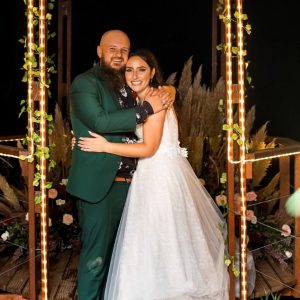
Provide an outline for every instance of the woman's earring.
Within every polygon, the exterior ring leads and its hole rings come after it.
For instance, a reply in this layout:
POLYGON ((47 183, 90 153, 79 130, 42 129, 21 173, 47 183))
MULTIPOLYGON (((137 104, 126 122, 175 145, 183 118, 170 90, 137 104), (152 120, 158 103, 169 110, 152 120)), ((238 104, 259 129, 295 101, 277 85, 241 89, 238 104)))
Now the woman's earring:
POLYGON ((153 77, 152 79, 151 77, 150 82, 150 86, 152 86, 153 77))

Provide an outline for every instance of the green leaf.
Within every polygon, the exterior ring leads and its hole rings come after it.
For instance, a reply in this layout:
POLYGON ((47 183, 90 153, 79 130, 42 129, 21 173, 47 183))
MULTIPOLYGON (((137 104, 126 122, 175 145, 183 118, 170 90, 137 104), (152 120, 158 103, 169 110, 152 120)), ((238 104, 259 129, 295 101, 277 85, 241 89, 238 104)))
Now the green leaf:
POLYGON ((34 202, 36 203, 34 204, 40 204, 42 202, 42 198, 41 195, 37 195, 39 196, 35 196, 34 202))
POLYGON ((235 133, 233 133, 232 136, 233 140, 237 140, 238 139, 238 135, 235 133))
POLYGON ((222 44, 218 44, 216 47, 217 50, 220 51, 224 49, 224 45, 222 44))
POLYGON ((238 145, 241 145, 242 144, 242 140, 240 139, 237 140, 238 145))
POLYGON ((47 182, 45 186, 46 189, 50 189, 52 187, 53 183, 51 182, 47 182))
POLYGON ((246 79, 249 85, 251 85, 252 79, 250 76, 247 76, 246 79))
POLYGON ((240 15, 237 10, 236 12, 235 10, 234 16, 237 20, 238 19, 240 15))
POLYGON ((242 14, 242 20, 245 20, 243 21, 248 20, 248 18, 247 14, 242 14))
POLYGON ((232 53, 234 54, 238 54, 238 47, 232 47, 232 53))
POLYGON ((235 123, 233 126, 233 129, 236 131, 240 134, 242 133, 242 130, 239 125, 235 123))
POLYGON ((225 131, 227 131, 231 129, 231 126, 227 124, 223 124, 222 129, 225 131))
POLYGON ((37 187, 38 185, 39 187, 39 180, 38 179, 34 179, 33 182, 33 186, 37 187))
POLYGON ((52 14, 48 13, 46 15, 46 20, 52 20, 52 14))
POLYGON ((252 26, 249 24, 248 23, 245 27, 246 32, 250 35, 251 34, 252 26))
POLYGON ((21 109, 20 113, 19 113, 18 117, 19 119, 24 112, 25 112, 26 108, 24 105, 21 109))
POLYGON ((230 259, 226 259, 225 261, 225 265, 228 267, 231 263, 231 260, 230 259))
POLYGON ((40 117, 41 116, 41 112, 37 110, 35 110, 34 114, 36 117, 40 117))
POLYGON ((50 160, 49 164, 48 165, 48 169, 49 171, 53 168, 55 167, 56 163, 54 160, 50 160))
POLYGON ((221 184, 225 184, 227 181, 227 173, 225 172, 223 172, 221 176, 220 181, 221 184))

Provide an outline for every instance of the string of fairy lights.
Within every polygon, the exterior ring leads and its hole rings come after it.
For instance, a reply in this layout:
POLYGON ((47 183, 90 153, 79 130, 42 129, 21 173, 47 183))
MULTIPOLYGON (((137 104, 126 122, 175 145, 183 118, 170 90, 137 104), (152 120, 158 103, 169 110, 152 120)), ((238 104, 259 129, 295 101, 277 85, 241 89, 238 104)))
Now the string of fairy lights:
POLYGON ((240 156, 239 156, 242 161, 239 166, 240 166, 240 194, 241 198, 240 205, 241 214, 240 218, 241 222, 240 229, 240 250, 241 272, 241 279, 240 283, 241 287, 241 291, 240 300, 247 300, 248 296, 248 290, 247 257, 247 214, 246 191, 246 178, 245 161, 246 157, 245 130, 245 97, 244 74, 244 56, 243 54, 244 50, 243 48, 244 46, 242 10, 242 0, 236 0, 236 8, 238 13, 237 22, 237 37, 238 55, 237 53, 238 61, 237 75, 238 77, 239 94, 238 101, 239 105, 238 109, 239 113, 239 120, 241 128, 240 139, 241 143, 239 149, 240 147, 240 156))
MULTIPOLYGON (((46 113, 47 109, 46 72, 46 4, 46 0, 39 0, 39 55, 39 92, 40 128, 39 126, 41 140, 39 145, 41 152, 39 159, 40 171, 41 176, 40 181, 41 203, 40 221, 41 225, 41 230, 40 234, 41 238, 41 282, 42 300, 48 300, 48 254, 47 235, 48 227, 47 204, 46 182, 47 178, 47 165, 46 152, 45 150, 47 146, 47 128, 46 113)), ((27 103, 28 125, 28 147, 27 156, 16 155, 4 153, 0 153, 1 156, 22 159, 28 159, 33 158, 34 152, 34 144, 32 138, 34 132, 33 117, 33 109, 34 103, 33 94, 34 74, 33 70, 34 52, 34 0, 28 0, 27 3, 27 83, 27 103)), ((1 142, 20 141, 24 139, 5 139, 0 141, 1 142)))
POLYGON ((47 160, 45 156, 45 150, 47 146, 47 142, 46 113, 47 106, 46 103, 46 56, 45 52, 46 48, 46 7, 45 9, 46 0, 39 0, 39 47, 42 49, 39 54, 40 83, 39 87, 40 103, 40 111, 41 115, 40 120, 40 132, 41 140, 40 145, 42 152, 40 159, 40 169, 41 177, 40 181, 41 203, 40 221, 41 227, 40 233, 41 235, 41 281, 42 299, 47 300, 48 298, 48 270, 47 235, 48 227, 47 204, 46 184, 47 174, 46 170, 47 166, 47 160))
POLYGON ((224 4, 226 17, 225 28, 225 36, 226 76, 226 118, 229 129, 227 132, 227 159, 230 164, 239 164, 239 170, 240 176, 239 180, 240 196, 240 216, 241 220, 240 231, 240 270, 241 276, 240 287, 240 300, 247 300, 248 296, 247 263, 247 218, 246 214, 247 210, 246 193, 246 163, 295 155, 300 154, 300 151, 296 151, 287 153, 258 158, 246 159, 245 116, 245 99, 244 70, 245 66, 244 61, 243 11, 243 0, 235 0, 236 12, 236 19, 237 53, 237 78, 239 91, 238 94, 238 111, 239 125, 241 129, 240 133, 239 154, 239 159, 234 161, 233 154, 233 101, 233 77, 232 50, 232 42, 231 9, 232 11, 231 0, 225 0, 224 4))

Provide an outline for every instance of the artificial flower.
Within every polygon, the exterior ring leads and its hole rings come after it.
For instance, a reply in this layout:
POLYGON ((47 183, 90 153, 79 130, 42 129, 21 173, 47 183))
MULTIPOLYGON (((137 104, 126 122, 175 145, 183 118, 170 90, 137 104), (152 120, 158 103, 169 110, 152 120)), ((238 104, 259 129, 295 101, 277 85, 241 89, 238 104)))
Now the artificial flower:
POLYGON ((56 201, 56 205, 60 206, 65 204, 65 200, 61 199, 57 199, 56 201))
POLYGON ((287 250, 285 251, 284 252, 286 256, 286 257, 291 258, 293 254, 291 254, 293 253, 287 250))
POLYGON ((227 203, 227 199, 226 195, 217 195, 216 198, 216 202, 218 206, 222 206, 227 203))
POLYGON ((48 197, 51 199, 55 199, 58 195, 58 193, 56 189, 52 188, 50 189, 49 189, 48 193, 48 197))
POLYGON ((64 214, 63 216, 63 220, 62 222, 67 225, 69 225, 73 223, 73 216, 70 214, 64 214))
POLYGON ((257 218, 254 214, 251 220, 252 225, 253 224, 257 224, 257 218))
POLYGON ((253 210, 247 210, 246 215, 247 220, 250 221, 253 219, 254 215, 254 214, 253 210))
POLYGON ((257 194, 253 191, 249 191, 251 192, 247 192, 246 195, 246 200, 249 201, 256 201, 257 199, 257 194))
POLYGON ((287 237, 291 235, 291 229, 289 225, 285 224, 282 226, 282 230, 281 235, 285 237, 287 237))
POLYGON ((1 238, 4 240, 2 241, 6 241, 9 237, 9 232, 8 231, 4 231, 6 232, 2 233, 1 238))
POLYGON ((60 183, 61 185, 65 185, 66 186, 68 182, 68 179, 62 179, 60 183))

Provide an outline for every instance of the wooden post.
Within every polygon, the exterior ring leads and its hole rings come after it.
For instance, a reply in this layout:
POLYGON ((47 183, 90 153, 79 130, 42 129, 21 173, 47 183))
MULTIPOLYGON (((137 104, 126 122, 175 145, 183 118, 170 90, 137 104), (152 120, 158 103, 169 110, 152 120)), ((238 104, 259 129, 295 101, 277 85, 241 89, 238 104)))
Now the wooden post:
MULTIPOLYGON (((293 287, 297 290, 300 290, 300 242, 299 238, 296 238, 294 242, 295 242, 294 247, 294 273, 296 281, 297 282, 295 287, 293 287)), ((300 155, 296 155, 295 157, 294 168, 294 183, 295 189, 296 191, 299 187, 300 189, 300 155)), ((300 237, 300 217, 296 218, 295 219, 295 225, 294 223, 295 230, 294 234, 296 237, 300 237)), ((295 291, 293 291, 293 296, 296 298, 300 298, 300 293, 295 291)))
MULTIPOLYGON (((236 249, 235 248, 235 216, 234 193, 234 169, 235 169, 234 165, 227 161, 227 186, 228 208, 228 214, 227 218, 228 228, 228 248, 229 256, 234 258, 236 249)), ((234 300, 235 298, 235 277, 231 267, 229 267, 230 283, 230 289, 229 298, 230 300, 234 300)))
POLYGON ((66 113, 68 117, 70 110, 69 105, 69 94, 71 83, 71 44, 72 16, 71 9, 72 7, 71 0, 59 0, 58 5, 58 69, 58 94, 57 101, 59 106, 63 113, 66 113), (65 99, 66 103, 63 103, 65 99))
POLYGON ((29 231, 29 290, 30 300, 36 300, 36 246, 35 213, 35 201, 34 203, 35 193, 33 184, 34 174, 34 162, 30 163, 26 163, 28 164, 28 199, 29 231))
POLYGON ((285 210, 285 204, 289 195, 290 195, 290 157, 288 156, 284 156, 279 158, 280 174, 280 196, 287 196, 285 197, 280 199, 280 209, 285 210))

